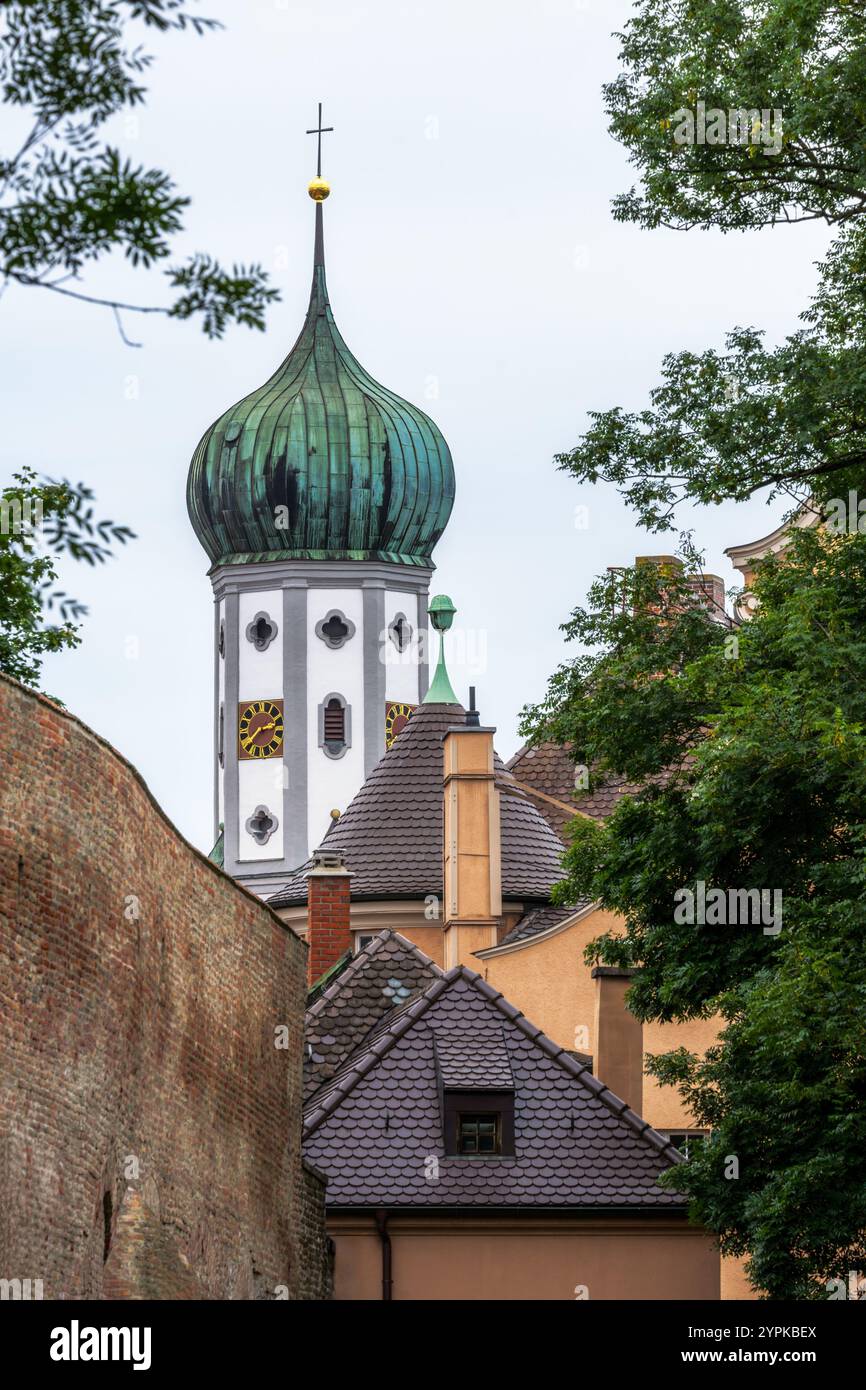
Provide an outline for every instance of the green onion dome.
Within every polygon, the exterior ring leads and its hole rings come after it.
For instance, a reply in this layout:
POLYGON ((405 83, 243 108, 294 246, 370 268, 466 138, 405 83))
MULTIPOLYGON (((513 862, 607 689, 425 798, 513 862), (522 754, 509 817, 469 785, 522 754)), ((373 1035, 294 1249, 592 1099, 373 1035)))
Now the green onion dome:
POLYGON ((196 533, 214 565, 290 559, 331 560, 380 560, 411 565, 430 565, 432 550, 448 522, 456 484, 450 451, 439 429, 426 414, 374 380, 350 352, 337 329, 328 298, 324 262, 321 202, 317 202, 314 268, 310 302, 303 328, 289 355, 265 384, 225 411, 205 433, 193 455, 187 485, 188 510, 196 533))

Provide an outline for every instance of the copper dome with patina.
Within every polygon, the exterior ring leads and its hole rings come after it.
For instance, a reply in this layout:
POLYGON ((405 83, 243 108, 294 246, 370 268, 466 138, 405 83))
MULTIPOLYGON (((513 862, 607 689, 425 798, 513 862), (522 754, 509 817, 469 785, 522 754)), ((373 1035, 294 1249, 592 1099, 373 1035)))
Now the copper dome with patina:
POLYGON ((187 501, 193 527, 214 565, 298 559, 319 560, 377 560, 416 566, 430 564, 432 550, 448 522, 455 493, 454 469, 448 445, 434 422, 422 411, 377 382, 349 350, 337 329, 328 296, 324 262, 322 203, 317 200, 313 280, 308 311, 300 335, 289 354, 268 381, 225 411, 207 430, 194 453, 188 476, 187 501))

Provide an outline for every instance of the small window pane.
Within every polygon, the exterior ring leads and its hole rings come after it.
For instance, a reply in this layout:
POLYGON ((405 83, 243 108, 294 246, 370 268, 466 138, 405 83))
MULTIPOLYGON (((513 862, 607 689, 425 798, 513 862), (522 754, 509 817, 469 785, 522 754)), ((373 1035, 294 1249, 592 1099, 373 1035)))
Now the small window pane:
POLYGON ((498 1112, 479 1115, 463 1114, 458 1115, 458 1141, 457 1150, 460 1155, 471 1156, 500 1153, 501 1118, 498 1112))

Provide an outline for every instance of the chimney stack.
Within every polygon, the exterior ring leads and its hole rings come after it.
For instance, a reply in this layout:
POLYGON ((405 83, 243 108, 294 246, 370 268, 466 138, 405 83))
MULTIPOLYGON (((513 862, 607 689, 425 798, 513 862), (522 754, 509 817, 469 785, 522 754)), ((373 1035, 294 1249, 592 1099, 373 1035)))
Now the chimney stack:
POLYGON ((493 728, 482 727, 474 703, 474 689, 466 724, 449 728, 444 737, 444 961, 446 970, 460 963, 477 968, 473 952, 496 944, 502 911, 501 890, 500 800, 494 777, 493 728))
POLYGON ((643 1024, 627 1008, 625 996, 634 972, 618 968, 596 966, 591 973, 596 983, 595 1014, 595 1043, 592 1073, 617 1096, 640 1115, 643 1109, 643 1024))
POLYGON ((313 853, 314 868, 306 875, 308 891, 308 982, 312 984, 337 962, 344 953, 352 948, 352 939, 350 913, 350 874, 344 865, 342 854, 322 846, 313 853))

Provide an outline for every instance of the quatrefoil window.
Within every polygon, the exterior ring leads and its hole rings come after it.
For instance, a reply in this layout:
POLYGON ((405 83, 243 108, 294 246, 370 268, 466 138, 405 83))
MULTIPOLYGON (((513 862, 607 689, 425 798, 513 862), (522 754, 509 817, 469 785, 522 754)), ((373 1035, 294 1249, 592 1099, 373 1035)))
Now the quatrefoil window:
POLYGON ((340 648, 353 637, 356 630, 355 625, 341 610, 331 610, 316 625, 316 634, 328 647, 335 650, 340 648))
POLYGON ((255 615, 252 621, 246 628, 246 637, 254 646, 257 651, 264 652, 275 638, 278 632, 277 624, 272 620, 266 612, 262 611, 255 615))
POLYGON ((388 627, 389 637, 399 653, 403 653, 409 648, 414 630, 403 612, 398 612, 388 627))
POLYGON ((258 805, 252 815, 245 822, 245 829, 258 845, 265 845, 278 828, 279 822, 276 816, 264 805, 258 805))

